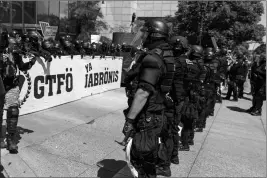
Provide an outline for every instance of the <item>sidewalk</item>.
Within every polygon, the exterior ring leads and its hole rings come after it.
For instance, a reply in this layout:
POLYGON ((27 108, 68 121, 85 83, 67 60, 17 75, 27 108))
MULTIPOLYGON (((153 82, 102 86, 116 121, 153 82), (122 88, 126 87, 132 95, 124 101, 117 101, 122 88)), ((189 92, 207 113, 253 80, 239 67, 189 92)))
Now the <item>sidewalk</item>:
MULTIPOLYGON (((98 177, 102 178, 123 177, 131 177, 125 161, 125 155, 121 146, 114 142, 123 138, 121 131, 124 123, 124 118, 122 111, 126 106, 126 99, 123 88, 111 91, 97 95, 88 97, 78 101, 40 112, 20 117, 19 124, 20 127, 19 154, 10 154, 5 150, 1 150, 2 154, 2 163, 7 173, 11 177, 98 177)), ((209 117, 207 121, 207 127, 203 133, 196 133, 195 140, 195 144, 189 152, 180 152, 180 165, 176 166, 172 165, 172 177, 203 177, 207 176, 224 177, 238 177, 242 176, 247 177, 266 177, 266 104, 264 104, 264 112, 262 117, 255 117, 243 112, 243 109, 247 109, 251 104, 250 100, 241 99, 238 103, 224 100, 222 105, 216 104, 216 113, 214 117, 209 117)))

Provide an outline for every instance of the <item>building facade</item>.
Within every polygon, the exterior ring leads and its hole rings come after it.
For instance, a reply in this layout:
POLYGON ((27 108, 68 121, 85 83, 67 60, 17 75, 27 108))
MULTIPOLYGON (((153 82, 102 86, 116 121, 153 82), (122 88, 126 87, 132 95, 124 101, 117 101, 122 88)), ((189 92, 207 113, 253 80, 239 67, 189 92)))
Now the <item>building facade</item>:
MULTIPOLYGON (((59 26, 59 32, 65 32, 66 30, 70 33, 77 33, 75 23, 69 21, 68 26, 66 22, 70 19, 71 14, 69 8, 73 3, 77 3, 77 1, 64 1, 50 0, 46 1, 2 1, 0 4, 0 24, 5 25, 9 29, 16 29, 20 31, 26 31, 29 29, 35 29, 40 31, 39 21, 47 22, 51 25, 55 26, 59 26)), ((164 17, 170 15, 174 15, 178 8, 178 1, 99 1, 99 6, 103 15, 103 19, 100 19, 107 24, 108 28, 107 30, 99 31, 100 35, 102 35, 111 38, 113 32, 131 32, 131 28, 132 14, 135 13, 136 15, 136 19, 140 19, 150 17, 164 17)))
POLYGON ((104 16, 104 20, 107 22, 110 27, 110 31, 103 31, 102 34, 103 35, 110 37, 111 33, 109 32, 131 32, 131 28, 132 14, 135 13, 136 15, 136 19, 143 19, 149 17, 151 17, 156 18, 170 16, 168 15, 174 16, 176 11, 178 10, 178 1, 106 1, 102 1, 101 6, 101 10, 104 16))

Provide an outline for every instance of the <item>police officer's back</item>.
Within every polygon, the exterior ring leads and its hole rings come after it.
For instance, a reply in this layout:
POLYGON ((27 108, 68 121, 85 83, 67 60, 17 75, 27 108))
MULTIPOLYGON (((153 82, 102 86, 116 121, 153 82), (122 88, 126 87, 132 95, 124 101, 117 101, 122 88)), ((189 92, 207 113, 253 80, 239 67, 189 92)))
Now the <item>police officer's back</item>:
POLYGON ((172 50, 167 41, 169 31, 168 27, 163 21, 154 20, 146 22, 141 30, 141 37, 143 40, 143 47, 148 49, 147 54, 142 60, 140 70, 138 77, 138 88, 134 97, 134 101, 128 114, 127 115, 126 122, 124 126, 124 131, 126 135, 134 130, 137 132, 133 136, 133 143, 131 151, 131 157, 133 165, 137 170, 140 177, 156 177, 156 166, 158 151, 158 140, 162 132, 162 126, 164 118, 163 113, 165 106, 164 102, 166 94, 168 93, 171 87, 175 67, 172 50))

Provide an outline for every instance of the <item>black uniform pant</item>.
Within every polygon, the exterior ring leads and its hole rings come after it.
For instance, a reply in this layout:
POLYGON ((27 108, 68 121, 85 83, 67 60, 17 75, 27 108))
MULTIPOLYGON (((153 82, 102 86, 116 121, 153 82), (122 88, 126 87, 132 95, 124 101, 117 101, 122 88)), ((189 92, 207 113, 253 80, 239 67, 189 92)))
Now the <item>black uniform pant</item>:
POLYGON ((218 82, 216 85, 216 100, 218 101, 222 101, 221 94, 221 90, 220 85, 218 82))
POLYGON ((233 92, 233 97, 236 101, 238 99, 237 96, 237 91, 238 93, 237 86, 237 85, 235 81, 230 81, 228 85, 228 91, 226 97, 226 98, 230 99, 230 98, 233 92))
POLYGON ((194 138, 194 134, 195 122, 198 118, 198 111, 197 104, 196 102, 186 101, 185 101, 182 107, 182 109, 181 113, 182 113, 181 117, 181 121, 183 124, 183 128, 181 132, 181 142, 184 147, 189 147, 189 142, 192 142, 194 138))
POLYGON ((173 147, 172 157, 174 157, 178 156, 179 145, 180 137, 178 132, 180 131, 179 127, 178 126, 181 121, 182 115, 182 108, 184 104, 184 101, 180 101, 180 102, 176 104, 175 108, 176 114, 173 127, 172 131, 173 135, 174 149, 173 147))
POLYGON ((194 137, 194 125, 195 119, 186 117, 187 116, 182 116, 182 120, 181 120, 183 124, 183 128, 181 132, 181 142, 184 147, 189 147, 189 142, 193 141, 194 137))
POLYGON ((161 160, 165 160, 169 158, 166 154, 165 148, 163 148, 164 150, 163 151, 159 150, 159 138, 162 132, 163 122, 167 120, 165 116, 162 114, 163 115, 151 114, 151 115, 147 113, 146 116, 141 116, 138 120, 136 133, 134 134, 133 139, 131 151, 131 162, 138 172, 139 178, 156 178, 156 166, 158 159, 159 156, 161 160))
POLYGON ((252 105, 253 111, 259 111, 261 112, 263 104, 263 101, 266 100, 266 88, 264 86, 260 86, 256 85, 254 87, 255 92, 254 90, 253 94, 252 105))
POLYGON ((181 102, 175 106, 175 109, 169 109, 164 112, 165 115, 167 119, 167 123, 163 125, 162 140, 162 141, 165 147, 166 155, 168 155, 168 159, 167 160, 163 160, 159 158, 158 162, 158 166, 165 167, 166 167, 170 166, 172 158, 178 156, 179 142, 179 136, 178 131, 179 133, 179 128, 178 126, 180 122, 181 118, 181 111, 183 104, 183 102, 181 102))
POLYGON ((215 83, 209 83, 205 84, 206 95, 207 101, 207 105, 206 114, 208 115, 214 112, 216 101, 216 92, 217 94, 215 83))
POLYGON ((237 80, 236 82, 237 88, 238 97, 242 98, 244 93, 244 85, 245 81, 241 80, 237 80))

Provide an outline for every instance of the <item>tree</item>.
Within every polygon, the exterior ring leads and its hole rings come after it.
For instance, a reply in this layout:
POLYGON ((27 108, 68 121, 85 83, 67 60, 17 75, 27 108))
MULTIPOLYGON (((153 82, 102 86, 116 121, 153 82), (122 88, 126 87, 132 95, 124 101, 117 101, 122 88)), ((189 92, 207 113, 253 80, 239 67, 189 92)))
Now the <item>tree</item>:
POLYGON ((257 47, 254 51, 255 54, 261 54, 266 53, 266 44, 261 44, 261 45, 257 47))
POLYGON ((76 26, 76 33, 82 33, 99 34, 100 31, 108 28, 107 24, 102 20, 103 18, 103 14, 101 13, 99 5, 98 5, 100 1, 80 1, 76 2, 73 2, 69 3, 70 21, 72 25, 75 24, 76 26))
POLYGON ((212 36, 216 39, 218 46, 225 46, 229 48, 239 45, 247 41, 253 40, 257 42, 262 41, 262 38, 265 34, 265 29, 263 25, 259 24, 260 18, 264 11, 263 4, 258 1, 206 1, 190 2, 192 1, 182 2, 180 0, 178 7, 175 17, 170 17, 169 20, 174 22, 174 33, 181 35, 187 36, 190 43, 195 44, 199 44, 201 40, 202 46, 212 46, 211 38, 212 36))

